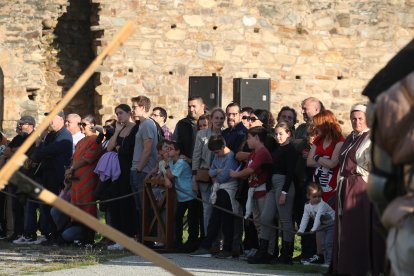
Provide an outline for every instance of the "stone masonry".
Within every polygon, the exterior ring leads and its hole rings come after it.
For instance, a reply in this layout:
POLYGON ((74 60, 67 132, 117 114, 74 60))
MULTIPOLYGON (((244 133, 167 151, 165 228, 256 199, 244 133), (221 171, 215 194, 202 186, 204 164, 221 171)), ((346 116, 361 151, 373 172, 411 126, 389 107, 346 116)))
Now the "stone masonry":
POLYGON ((94 113, 104 120, 114 116, 113 108, 120 103, 130 103, 130 97, 142 94, 149 96, 156 105, 164 106, 174 118, 167 122, 169 126, 174 126, 175 122, 186 114, 186 102, 188 95, 188 77, 216 74, 223 77, 223 107, 232 100, 232 79, 239 77, 271 78, 271 110, 274 115, 284 105, 292 106, 300 113, 300 101, 309 96, 316 96, 343 121, 345 130, 349 131, 348 110, 354 102, 367 101, 360 94, 369 79, 401 48, 414 37, 414 0, 359 1, 267 0, 117 0, 54 0, 34 1, 28 0, 10 1, 0 0, 0 64, 4 77, 4 93, 0 102, 3 106, 2 121, 3 129, 10 131, 21 114, 32 114, 38 119, 55 104, 91 61, 111 39, 127 20, 132 20, 136 26, 135 33, 114 55, 105 60, 94 77, 65 111, 71 112, 77 109, 80 114, 94 113))

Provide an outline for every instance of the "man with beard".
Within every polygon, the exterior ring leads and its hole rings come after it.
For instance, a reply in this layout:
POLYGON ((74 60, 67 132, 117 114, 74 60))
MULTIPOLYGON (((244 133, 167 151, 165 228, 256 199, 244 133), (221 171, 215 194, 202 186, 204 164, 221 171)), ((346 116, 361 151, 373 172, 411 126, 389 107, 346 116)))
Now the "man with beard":
POLYGON ((226 142, 226 144, 232 152, 237 153, 240 149, 240 147, 246 137, 247 129, 241 121, 240 111, 240 107, 238 103, 232 102, 226 107, 226 111, 227 123, 228 128, 223 131, 222 134, 226 142))
MULTIPOLYGON (((177 123, 175 130, 172 136, 173 140, 180 144, 182 150, 181 153, 189 163, 191 163, 195 141, 197 133, 197 121, 199 117, 205 113, 205 105, 202 98, 199 96, 195 96, 188 99, 188 115, 177 123)), ((199 241, 197 240, 188 240, 182 249, 182 250, 187 252, 191 252, 197 249, 199 241)), ((197 224, 203 221, 202 217, 202 213, 197 210, 197 214, 202 218, 197 219, 197 224)), ((195 228, 201 227, 201 238, 204 238, 203 229, 200 225, 196 225, 195 228)), ((192 188, 194 192, 198 192, 198 186, 194 184, 192 188)), ((202 204, 198 204, 199 206, 202 204)))
POLYGON ((195 96, 188 99, 188 115, 177 123, 172 137, 174 141, 180 143, 182 147, 182 153, 187 159, 187 161, 191 161, 195 141, 197 130, 197 121, 199 117, 205 113, 205 105, 202 98, 199 96, 195 96))
MULTIPOLYGON (((222 134, 226 142, 227 147, 235 154, 240 150, 240 148, 244 141, 247 134, 247 129, 241 120, 240 107, 238 103, 232 102, 226 106, 226 115, 228 128, 223 131, 222 134)), ((242 241, 243 227, 243 222, 241 218, 234 217, 234 231, 233 236, 232 255, 237 258, 240 254, 240 250, 242 241)), ((242 210, 240 210, 239 214, 242 214, 242 210)))

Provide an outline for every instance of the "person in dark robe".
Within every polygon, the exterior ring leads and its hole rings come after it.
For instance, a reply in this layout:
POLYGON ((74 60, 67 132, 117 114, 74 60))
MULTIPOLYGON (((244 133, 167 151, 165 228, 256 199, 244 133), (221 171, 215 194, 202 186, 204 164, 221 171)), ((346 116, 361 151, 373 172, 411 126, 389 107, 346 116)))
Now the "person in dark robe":
POLYGON ((337 208, 336 213, 332 263, 329 271, 334 274, 355 275, 379 275, 384 272, 385 256, 385 242, 380 233, 382 226, 375 208, 369 199, 366 191, 368 175, 371 164, 369 130, 366 121, 366 106, 362 104, 357 104, 352 106, 350 115, 353 131, 345 140, 340 150, 339 159, 340 170, 339 170, 337 192, 337 208))

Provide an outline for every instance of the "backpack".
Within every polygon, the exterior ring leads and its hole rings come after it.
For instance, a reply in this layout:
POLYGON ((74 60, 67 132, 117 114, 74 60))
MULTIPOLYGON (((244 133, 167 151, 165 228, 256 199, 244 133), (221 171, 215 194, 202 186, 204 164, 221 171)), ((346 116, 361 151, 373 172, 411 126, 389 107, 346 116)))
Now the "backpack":
POLYGON ((159 143, 164 140, 165 140, 165 137, 164 132, 162 128, 154 119, 150 118, 154 123, 157 129, 157 143, 159 143))

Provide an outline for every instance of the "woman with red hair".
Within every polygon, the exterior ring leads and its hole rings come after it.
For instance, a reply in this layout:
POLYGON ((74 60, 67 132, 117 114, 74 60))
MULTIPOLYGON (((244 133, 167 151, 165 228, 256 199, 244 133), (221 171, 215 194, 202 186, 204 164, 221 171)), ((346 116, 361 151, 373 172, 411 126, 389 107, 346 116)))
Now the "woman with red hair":
POLYGON ((325 110, 314 116, 312 126, 315 133, 316 137, 310 150, 307 160, 307 166, 316 168, 313 175, 313 180, 321 186, 323 191, 322 196, 324 201, 328 203, 331 207, 335 209, 336 201, 336 190, 337 180, 336 182, 339 166, 339 152, 343 143, 344 139, 342 135, 342 130, 334 114, 329 110, 325 110))

